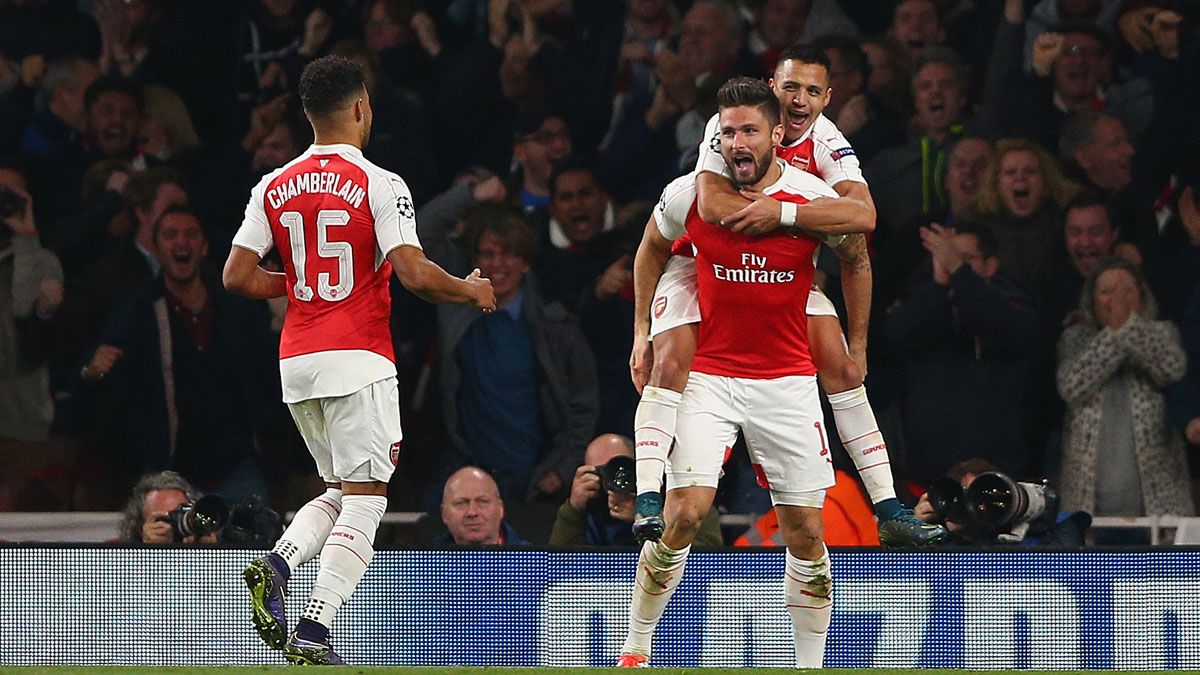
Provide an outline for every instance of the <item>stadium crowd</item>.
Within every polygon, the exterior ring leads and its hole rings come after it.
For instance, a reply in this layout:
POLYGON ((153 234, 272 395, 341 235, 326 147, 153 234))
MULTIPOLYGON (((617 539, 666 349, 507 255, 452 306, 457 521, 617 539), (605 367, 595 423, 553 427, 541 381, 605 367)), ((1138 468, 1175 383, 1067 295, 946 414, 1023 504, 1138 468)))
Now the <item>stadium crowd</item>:
MULTIPOLYGON (((783 47, 806 41, 825 53, 832 96, 823 113, 850 141, 871 187, 878 216, 870 242, 874 277, 868 383, 896 473, 912 494, 965 460, 980 458, 1015 478, 1050 478, 1069 509, 1104 515, 1192 514, 1200 454, 1200 335, 1200 3, 1195 0, 275 0, 0 0, 0 510, 119 510, 139 476, 171 468, 200 490, 237 500, 259 495, 286 511, 320 481, 280 398, 277 347, 285 303, 250 301, 227 292, 218 278, 252 186, 312 143, 294 88, 304 64, 322 54, 341 54, 362 65, 376 116, 367 159, 402 176, 412 190, 420 237, 428 257, 459 277, 478 267, 493 283, 499 307, 492 315, 424 304, 393 281, 393 325, 405 436, 391 495, 392 509, 440 512, 454 542, 475 536, 455 504, 476 489, 502 539, 575 540, 623 530, 622 506, 586 507, 604 491, 589 470, 629 451, 610 437, 610 450, 584 450, 604 433, 631 437, 638 396, 628 376, 634 252, 653 204, 668 181, 693 169, 718 86, 734 75, 768 78, 783 47)), ((718 501, 722 512, 761 513, 769 510, 743 452, 733 454, 718 501)), ((818 268, 829 297, 840 304, 838 260, 829 255, 818 268)))

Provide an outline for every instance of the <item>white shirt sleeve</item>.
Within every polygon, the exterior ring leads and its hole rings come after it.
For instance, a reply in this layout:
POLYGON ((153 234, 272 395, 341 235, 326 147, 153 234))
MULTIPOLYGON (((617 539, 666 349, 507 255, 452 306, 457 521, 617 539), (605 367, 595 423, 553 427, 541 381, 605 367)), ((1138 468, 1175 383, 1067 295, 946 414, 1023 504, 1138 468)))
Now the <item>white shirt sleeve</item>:
POLYGON ((417 233, 415 217, 415 206, 409 189, 404 181, 396 174, 385 172, 371 174, 369 190, 370 205, 374 219, 375 232, 380 252, 384 257, 391 251, 399 246, 407 245, 422 249, 417 233))
POLYGON ((686 219, 696 198, 695 174, 687 174, 672 181, 663 191, 653 211, 653 216, 661 234, 669 240, 673 241, 683 236, 686 232, 686 219))
POLYGON ((857 155, 853 147, 838 128, 832 122, 822 118, 823 123, 820 129, 814 129, 813 144, 813 151, 818 173, 828 185, 832 186, 844 180, 866 184, 857 155))
POLYGON ((264 190, 270 179, 271 174, 252 189, 250 198, 246 206, 243 221, 232 241, 233 245, 249 250, 262 258, 273 247, 273 237, 267 218, 264 205, 264 190))
POLYGON ((709 120, 705 127, 704 133, 699 146, 699 153, 695 169, 696 173, 707 171, 728 177, 732 176, 720 152, 720 141, 719 114, 714 114, 709 120))

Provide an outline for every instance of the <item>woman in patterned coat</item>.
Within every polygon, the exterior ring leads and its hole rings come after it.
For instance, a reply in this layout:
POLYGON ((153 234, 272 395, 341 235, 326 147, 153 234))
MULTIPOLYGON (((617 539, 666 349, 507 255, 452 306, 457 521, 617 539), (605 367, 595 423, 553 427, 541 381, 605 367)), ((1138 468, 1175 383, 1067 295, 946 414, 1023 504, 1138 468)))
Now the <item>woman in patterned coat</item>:
POLYGON ((1081 510, 1103 516, 1191 515, 1194 510, 1184 449, 1178 433, 1167 423, 1163 387, 1181 379, 1187 364, 1178 329, 1169 321, 1156 321, 1156 303, 1139 268, 1121 259, 1109 259, 1096 268, 1085 283, 1078 312, 1078 322, 1066 329, 1058 344, 1057 387, 1068 407, 1060 482, 1063 510, 1081 510))

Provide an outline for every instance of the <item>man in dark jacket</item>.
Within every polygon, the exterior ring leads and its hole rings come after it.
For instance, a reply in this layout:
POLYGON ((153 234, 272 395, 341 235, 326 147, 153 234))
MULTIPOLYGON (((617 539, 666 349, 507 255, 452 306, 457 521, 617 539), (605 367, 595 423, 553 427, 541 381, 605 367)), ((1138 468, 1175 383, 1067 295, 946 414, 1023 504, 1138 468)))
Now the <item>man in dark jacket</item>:
POLYGON ((530 500, 542 495, 563 495, 594 431, 598 409, 597 378, 593 356, 574 316, 557 303, 542 301, 529 271, 538 242, 519 212, 499 206, 474 210, 466 219, 467 245, 483 275, 491 280, 497 295, 497 312, 483 316, 452 306, 439 307, 440 363, 444 418, 452 449, 453 465, 476 464, 492 473, 506 499, 530 500))
POLYGON ((1025 437, 1030 365, 1038 334, 1038 316, 1018 287, 998 272, 999 262, 995 237, 987 230, 960 224, 955 232, 936 225, 921 230, 921 237, 932 256, 933 277, 918 283, 911 293, 894 308, 887 320, 886 335, 896 349, 905 354, 905 388, 903 406, 906 440, 912 456, 907 473, 920 481, 937 477, 955 464, 970 457, 982 457, 1014 476, 1025 476, 1032 459, 1032 443, 1025 437))

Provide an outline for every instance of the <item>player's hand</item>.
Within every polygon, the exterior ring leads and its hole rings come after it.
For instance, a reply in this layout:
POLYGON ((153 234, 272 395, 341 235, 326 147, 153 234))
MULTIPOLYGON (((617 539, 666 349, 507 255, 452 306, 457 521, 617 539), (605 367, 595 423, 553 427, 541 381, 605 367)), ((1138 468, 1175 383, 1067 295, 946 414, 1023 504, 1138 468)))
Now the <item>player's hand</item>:
POLYGON ((629 265, 630 257, 627 253, 614 261, 596 281, 595 290, 595 295, 597 299, 603 300, 617 293, 632 283, 633 275, 629 265))
POLYGON ((556 472, 551 470, 543 474, 536 483, 538 490, 544 494, 553 494, 558 492, 562 487, 562 481, 556 472))
POLYGON ((142 540, 145 543, 158 544, 169 544, 174 542, 174 534, 172 526, 165 519, 167 515, 165 512, 151 513, 149 520, 143 523, 142 530, 142 540))
POLYGON ((92 381, 104 379, 123 355, 123 350, 112 345, 102 344, 96 351, 88 365, 83 370, 83 378, 92 381))
POLYGON ((589 501, 600 494, 602 489, 601 482, 595 466, 585 464, 577 468, 572 484, 568 500, 571 507, 578 511, 584 511, 589 501))
POLYGON ((473 298, 472 303, 474 307, 481 310, 486 313, 492 313, 496 308, 496 297, 490 280, 481 276, 481 271, 476 267, 464 280, 469 284, 472 290, 473 298))
POLYGON ((640 396, 649 379, 653 361, 653 346, 646 335, 635 335, 630 360, 630 370, 632 382, 640 396))
POLYGON ((1035 40, 1032 55, 1032 66, 1035 73, 1043 77, 1049 75, 1055 62, 1064 49, 1065 43, 1064 37, 1061 33, 1053 32, 1047 32, 1038 36, 1035 40))
POLYGON ((752 236, 759 236, 780 228, 781 203, 759 191, 739 190, 740 194, 752 203, 723 219, 720 224, 734 231, 752 236))

